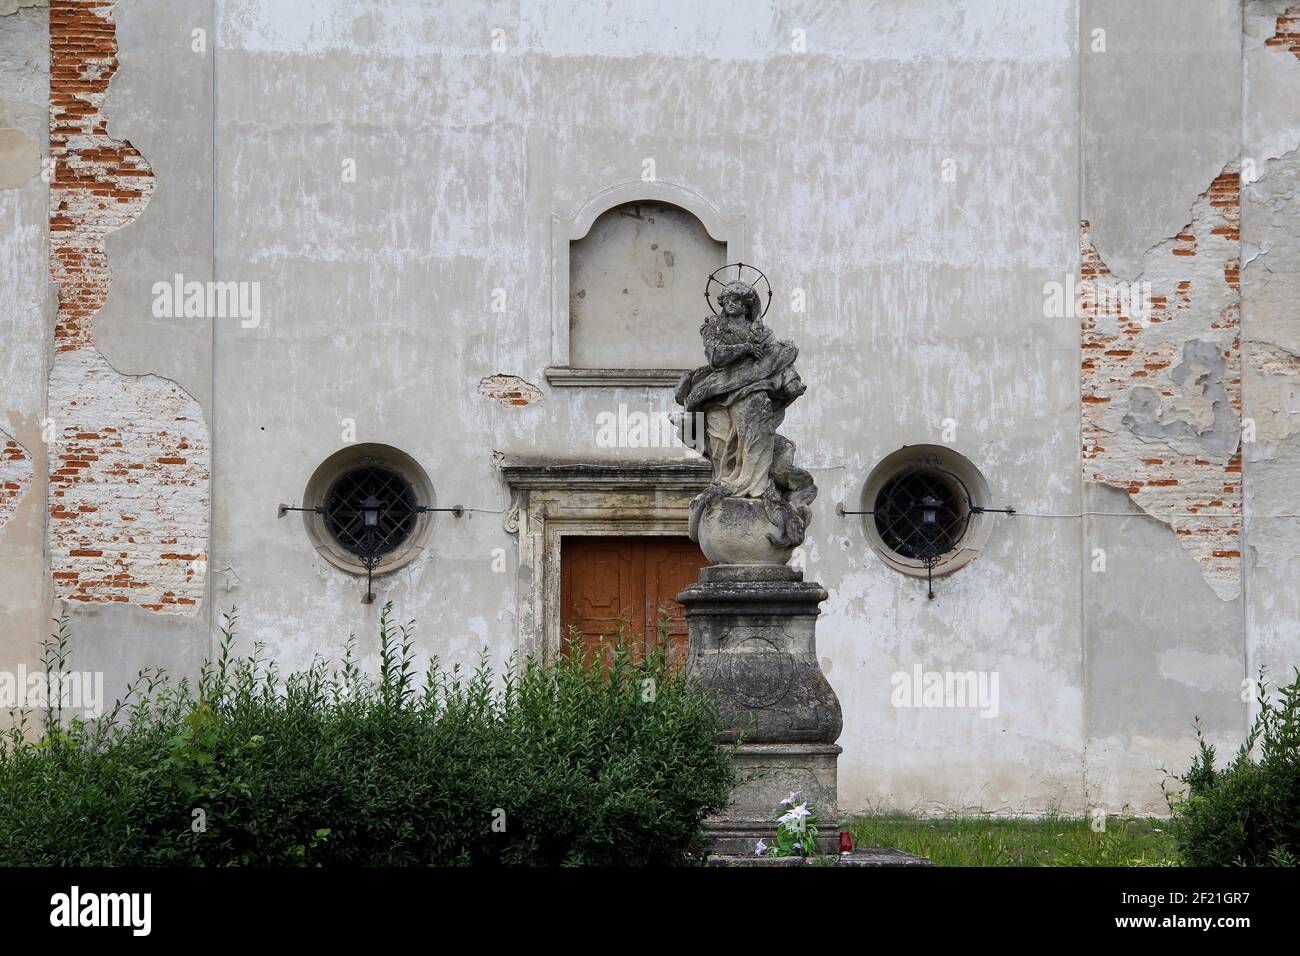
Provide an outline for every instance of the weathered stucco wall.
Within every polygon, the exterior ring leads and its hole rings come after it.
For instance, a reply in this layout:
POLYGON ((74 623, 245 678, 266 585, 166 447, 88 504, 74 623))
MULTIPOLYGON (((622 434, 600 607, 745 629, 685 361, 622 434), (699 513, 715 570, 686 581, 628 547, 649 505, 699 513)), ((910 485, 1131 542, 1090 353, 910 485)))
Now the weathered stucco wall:
POLYGON ((1294 587, 1275 571, 1289 560, 1296 542, 1295 471, 1285 467, 1290 416, 1285 398, 1295 369, 1283 329, 1296 329, 1294 242, 1297 219, 1285 156, 1295 148, 1300 76, 1288 36, 1298 10, 1283 3, 1132 4, 1092 0, 1081 19, 1083 170, 1081 193, 1082 444, 1087 511, 1083 580, 1088 796, 1104 805, 1143 805, 1157 767, 1182 763, 1189 715, 1198 714, 1209 735, 1230 749, 1238 744, 1255 702, 1252 680, 1261 664, 1283 679, 1296 662, 1294 587), (1105 295, 1128 282, 1138 295, 1105 295), (1105 52, 1089 48, 1102 30, 1105 52))
POLYGON ((1300 190, 1300 4, 1251 0, 1243 7, 1243 164, 1249 162, 1249 182, 1242 180, 1242 268, 1243 410, 1247 429, 1243 445, 1247 555, 1246 582, 1246 677, 1254 677, 1262 666, 1271 677, 1285 679, 1298 664, 1297 627, 1300 615, 1300 509, 1300 190))
POLYGON ((49 573, 45 558, 45 444, 42 436, 52 300, 48 294, 47 189, 41 173, 41 158, 46 153, 49 79, 48 10, 41 5, 0 5, 0 669, 36 662, 38 641, 46 634, 49 615, 49 573))
MULTIPOLYGON (((1297 68, 1280 4, 978 1, 705 5, 649 0, 611 12, 568 0, 515 4, 121 0, 113 5, 57 0, 55 36, 94 36, 90 49, 58 47, 51 154, 67 160, 49 198, 60 304, 47 398, 60 440, 52 463, 46 580, 72 607, 80 655, 119 684, 144 662, 188 670, 209 646, 223 611, 238 605, 244 641, 263 641, 286 669, 338 650, 350 632, 371 655, 381 603, 418 622, 420 653, 469 662, 484 646, 500 662, 515 648, 520 546, 500 465, 515 458, 581 461, 681 458, 684 449, 603 441, 602 416, 673 411, 670 387, 551 387, 544 372, 556 363, 555 233, 599 194, 623 185, 699 197, 777 289, 767 324, 798 344, 807 393, 782 425, 821 488, 801 562, 831 593, 818 626, 823 667, 844 705, 841 805, 1012 811, 1161 808, 1157 766, 1186 760, 1192 714, 1234 742, 1249 715, 1240 683, 1255 665, 1296 659, 1294 566, 1300 523, 1263 516, 1300 511, 1294 478, 1295 379, 1297 68), (437 515, 430 549, 377 584, 378 602, 312 549, 300 516, 275 517, 279 503, 298 504, 316 465, 352 441, 392 444, 424 466, 442 506, 465 505, 465 516, 437 515), (948 445, 983 471, 992 505, 1015 505, 1017 517, 994 516, 982 555, 936 585, 937 599, 875 557, 855 509, 870 469, 903 445, 948 445), (997 710, 894 706, 894 674, 927 671, 997 674, 997 710), (157 284, 212 281, 256 295, 256 315, 212 317, 159 306, 157 284), (1097 296, 1101 280, 1150 283, 1153 309, 1137 321, 1097 296), (1083 289, 1076 308, 1050 308, 1049 288, 1083 289)), ((47 386, 41 373, 4 395, 8 434, 32 457, 33 489, 46 471, 31 431, 47 386)), ((30 351, 45 275, 33 275, 22 314, 6 300, 0 334, 30 351)), ((660 333, 694 340, 705 308, 654 316, 660 333)), ((0 533, 9 536, 42 495, 28 490, 0 533)), ((45 547, 40 515, 27 517, 26 548, 45 547)), ((650 364, 632 340, 626 366, 650 364)))
MULTIPOLYGON (((986 556, 944 584, 940 601, 887 569, 869 552, 859 520, 836 517, 878 459, 906 443, 940 441, 946 418, 957 422, 953 443, 985 469, 996 497, 1032 511, 1078 510, 1077 328, 1042 317, 1041 287, 1076 268, 1075 15, 1071 4, 984 4, 965 10, 813 5, 725 11, 661 2, 616 21, 581 4, 447 7, 435 18, 413 3, 364 9, 330 2, 284 17, 275 3, 225 3, 217 63, 218 275, 263 283, 263 323, 255 331, 217 324, 215 602, 239 604, 247 637, 271 641, 295 664, 355 631, 370 641, 377 608, 359 605, 359 586, 312 555, 298 519, 272 520, 277 502, 296 502, 313 467, 339 446, 344 419, 355 419, 357 440, 392 443, 426 465, 441 501, 484 509, 461 519, 439 516, 433 552, 383 582, 381 595, 418 620, 428 649, 462 660, 485 643, 498 658, 513 647, 515 539, 501 528, 508 497, 495 472, 494 453, 570 460, 680 456, 681 450, 598 446, 597 419, 604 412, 672 410, 670 389, 550 389, 523 405, 485 398, 475 384, 499 372, 541 387, 552 356, 550 229, 608 186, 639 181, 650 158, 656 176, 707 198, 725 221, 746 217, 749 252, 779 289, 769 324, 802 346, 801 373, 813 386, 783 427, 822 486, 805 557, 809 575, 832 591, 820 629, 821 651, 846 709, 844 800, 1029 808, 1081 794, 1077 587, 1077 531, 1068 524, 1000 527, 986 556), (1001 719, 890 706, 891 675, 918 662, 927 668, 1003 672, 1001 719), (506 312, 492 312, 492 290, 505 290, 506 312), (794 290, 805 290, 806 312, 791 311, 794 290)), ((694 339, 703 306, 659 319, 694 339)))

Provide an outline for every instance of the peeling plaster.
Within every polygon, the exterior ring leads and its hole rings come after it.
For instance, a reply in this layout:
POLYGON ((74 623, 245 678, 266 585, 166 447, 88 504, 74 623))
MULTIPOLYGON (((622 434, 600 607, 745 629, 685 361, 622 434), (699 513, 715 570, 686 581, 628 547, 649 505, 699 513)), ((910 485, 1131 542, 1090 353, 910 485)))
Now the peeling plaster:
POLYGON ((1246 0, 1243 6, 1243 105, 1242 160, 1252 168, 1254 182, 1242 182, 1242 245, 1243 415, 1246 428, 1243 441, 1246 587, 1243 677, 1254 677, 1262 667, 1275 678, 1288 674, 1297 661, 1296 623, 1300 618, 1300 593, 1294 585, 1300 572, 1300 519, 1300 455, 1300 311, 1300 202, 1297 197, 1300 167, 1300 3, 1283 0, 1246 0))
MULTIPOLYGON (((190 48, 188 27, 182 32, 187 41, 179 43, 167 19, 175 0, 134 0, 115 9, 119 66, 101 107, 109 129, 129 133, 131 144, 147 158, 155 174, 147 213, 105 238, 105 252, 115 274, 109 294, 94 319, 93 336, 96 348, 115 369, 127 375, 154 374, 174 382, 200 403, 208 420, 213 420, 211 398, 214 375, 211 345, 216 322, 211 317, 154 315, 154 283, 182 275, 185 282, 248 278, 244 275, 214 276, 212 91, 214 50, 199 54, 190 48)), ((265 320, 271 323, 273 306, 267 297, 265 320)))
MULTIPOLYGON (((1259 180, 1243 187, 1242 203, 1243 236, 1259 253, 1243 264, 1244 316, 1247 342, 1267 344, 1294 354, 1300 354, 1300 323, 1297 319, 1297 296, 1300 292, 1300 150, 1293 150, 1258 167, 1259 180)), ((1294 80, 1294 96, 1300 101, 1300 72, 1298 68, 1294 80)))
POLYGON ((45 7, 49 5, 49 0, 0 0, 0 16, 9 16, 24 8, 39 7, 45 7))
POLYGON ((1247 462, 1273 461, 1277 457, 1279 445, 1300 432, 1300 357, 1283 349, 1256 342, 1247 342, 1244 360, 1244 390, 1247 416, 1254 427, 1254 440, 1243 447, 1247 462))
MULTIPOLYGON (((1278 51, 1291 53, 1296 59, 1300 61, 1300 4, 1293 4, 1277 16, 1272 36, 1265 41, 1265 45, 1278 51)), ((1270 9, 1285 5, 1286 0, 1272 0, 1264 3, 1254 2, 1248 3, 1247 10, 1253 12, 1252 8, 1270 9)))
POLYGON ((1082 218, 1090 221, 1095 248, 1118 279, 1134 280, 1142 270, 1154 237, 1169 236, 1180 226, 1201 188, 1241 151, 1241 10, 1237 2, 1186 3, 1180 0, 1086 0, 1080 4, 1080 48, 1084 134, 1084 182, 1082 218), (1095 51, 1090 43, 1097 29, 1104 32, 1105 51, 1095 51))
POLYGON ((0 431, 0 527, 4 526, 16 511, 19 503, 31 485, 34 473, 33 461, 29 453, 10 434, 0 431))
MULTIPOLYGON (((49 633, 50 610, 45 541, 45 474, 47 453, 41 423, 45 415, 50 341, 54 304, 48 280, 48 186, 38 173, 49 126, 49 11, 0 2, 5 15, 0 24, 0 124, 5 142, 17 148, 0 161, 9 188, 0 190, 0 526, 0 669, 13 669, 18 663, 39 666, 40 643, 49 633)), ((8 723, 8 716, 0 713, 0 728, 8 723)))
POLYGON ((156 376, 123 376, 110 366, 92 343, 91 322, 106 300, 112 278, 104 248, 107 235, 141 216, 153 191, 153 170, 131 143, 110 137, 101 108, 118 60, 112 7, 87 0, 61 0, 51 11, 50 155, 56 161, 50 187, 51 279, 59 288, 54 363, 49 376, 48 406, 56 437, 49 454, 49 552, 55 597, 86 604, 123 603, 151 610, 194 615, 202 601, 206 577, 209 452, 207 430, 197 401, 173 383, 156 376))
POLYGON ((1240 592, 1241 481, 1240 442, 1241 377, 1239 300, 1240 194, 1236 164, 1229 164, 1192 206, 1191 221, 1177 235, 1156 244, 1144 256, 1135 282, 1150 284, 1150 311, 1130 310, 1103 292, 1114 278, 1092 244, 1087 222, 1081 232, 1083 447, 1084 478, 1124 490, 1145 512, 1168 524, 1201 567, 1206 580, 1222 600, 1233 600, 1240 592))
POLYGON ((1295 55, 1295 43, 1287 41, 1300 26, 1300 4, 1287 5, 1283 0, 1252 0, 1243 7, 1243 48, 1242 81, 1244 102, 1242 156, 1260 167, 1267 161, 1300 147, 1300 98, 1295 91, 1300 78, 1300 55, 1295 55))
POLYGON ((517 376, 500 373, 483 378, 479 383, 478 390, 480 395, 494 400, 504 408, 531 405, 541 400, 542 392, 538 387, 517 376))
POLYGON ((1256 180, 1243 188, 1242 242, 1259 253, 1243 263, 1244 413, 1254 430, 1253 440, 1243 446, 1247 470, 1247 535, 1254 583, 1247 622, 1251 641, 1250 670, 1260 665, 1288 667, 1294 663, 1294 651, 1286 644, 1300 610, 1284 582, 1293 582, 1300 553, 1300 521, 1286 516, 1300 513, 1300 440, 1300 320, 1300 112, 1300 4, 1255 1, 1246 4, 1247 46, 1244 63, 1247 81, 1246 154, 1256 156, 1256 180))
POLYGON ((1187 454, 1195 455, 1198 449, 1207 450, 1221 458, 1229 457, 1238 447, 1240 427, 1224 386, 1226 362, 1220 347, 1212 343, 1193 340, 1183 346, 1183 360, 1171 371, 1170 378, 1177 390, 1166 399, 1156 388, 1143 385, 1132 387, 1128 393, 1129 409, 1120 423, 1141 438, 1166 443, 1187 454))
MULTIPOLYGON (((1277 16, 1273 35, 1265 40, 1265 46, 1273 49, 1280 53, 1288 52, 1300 61, 1300 4, 1294 4, 1277 16)), ((1268 7, 1279 5, 1278 0, 1274 0, 1268 7)))

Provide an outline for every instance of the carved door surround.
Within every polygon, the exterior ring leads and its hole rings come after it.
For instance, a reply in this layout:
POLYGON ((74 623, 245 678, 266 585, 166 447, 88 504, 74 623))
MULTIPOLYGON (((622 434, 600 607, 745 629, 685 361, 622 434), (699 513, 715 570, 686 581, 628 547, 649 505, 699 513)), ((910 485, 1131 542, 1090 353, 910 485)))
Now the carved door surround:
POLYGON ((564 536, 686 536, 689 501, 708 486, 712 470, 703 458, 657 462, 553 463, 512 462, 502 466, 502 474, 512 493, 512 507, 506 517, 506 528, 519 537, 519 564, 516 578, 517 648, 521 655, 537 656, 547 662, 557 659, 564 649, 561 621, 561 546, 564 536))

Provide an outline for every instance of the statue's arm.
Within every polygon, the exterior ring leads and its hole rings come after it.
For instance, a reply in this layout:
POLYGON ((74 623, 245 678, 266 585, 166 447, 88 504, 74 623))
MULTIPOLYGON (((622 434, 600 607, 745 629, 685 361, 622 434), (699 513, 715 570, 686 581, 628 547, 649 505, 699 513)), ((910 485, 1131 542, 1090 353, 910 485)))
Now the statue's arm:
POLYGON ((728 345, 718 344, 710 348, 706 346, 706 350, 711 366, 715 368, 727 366, 744 357, 753 354, 751 346, 747 344, 728 345))
POLYGON ((727 366, 748 355, 753 354, 749 344, 728 344, 720 342, 716 330, 711 323, 706 323, 701 330, 704 344, 705 352, 711 366, 717 368, 727 366))

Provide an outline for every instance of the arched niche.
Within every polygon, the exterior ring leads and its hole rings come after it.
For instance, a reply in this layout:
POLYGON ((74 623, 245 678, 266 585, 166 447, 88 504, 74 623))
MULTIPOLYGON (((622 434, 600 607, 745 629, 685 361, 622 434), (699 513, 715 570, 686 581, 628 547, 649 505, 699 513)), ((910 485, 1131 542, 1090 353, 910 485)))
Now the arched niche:
POLYGON ((693 367, 701 362, 697 328, 708 309, 703 296, 704 279, 714 268, 743 256, 743 220, 724 221, 716 208, 693 192, 672 184, 637 182, 610 189, 589 200, 571 220, 554 219, 553 278, 553 362, 546 375, 552 385, 675 385, 682 369, 693 367))

